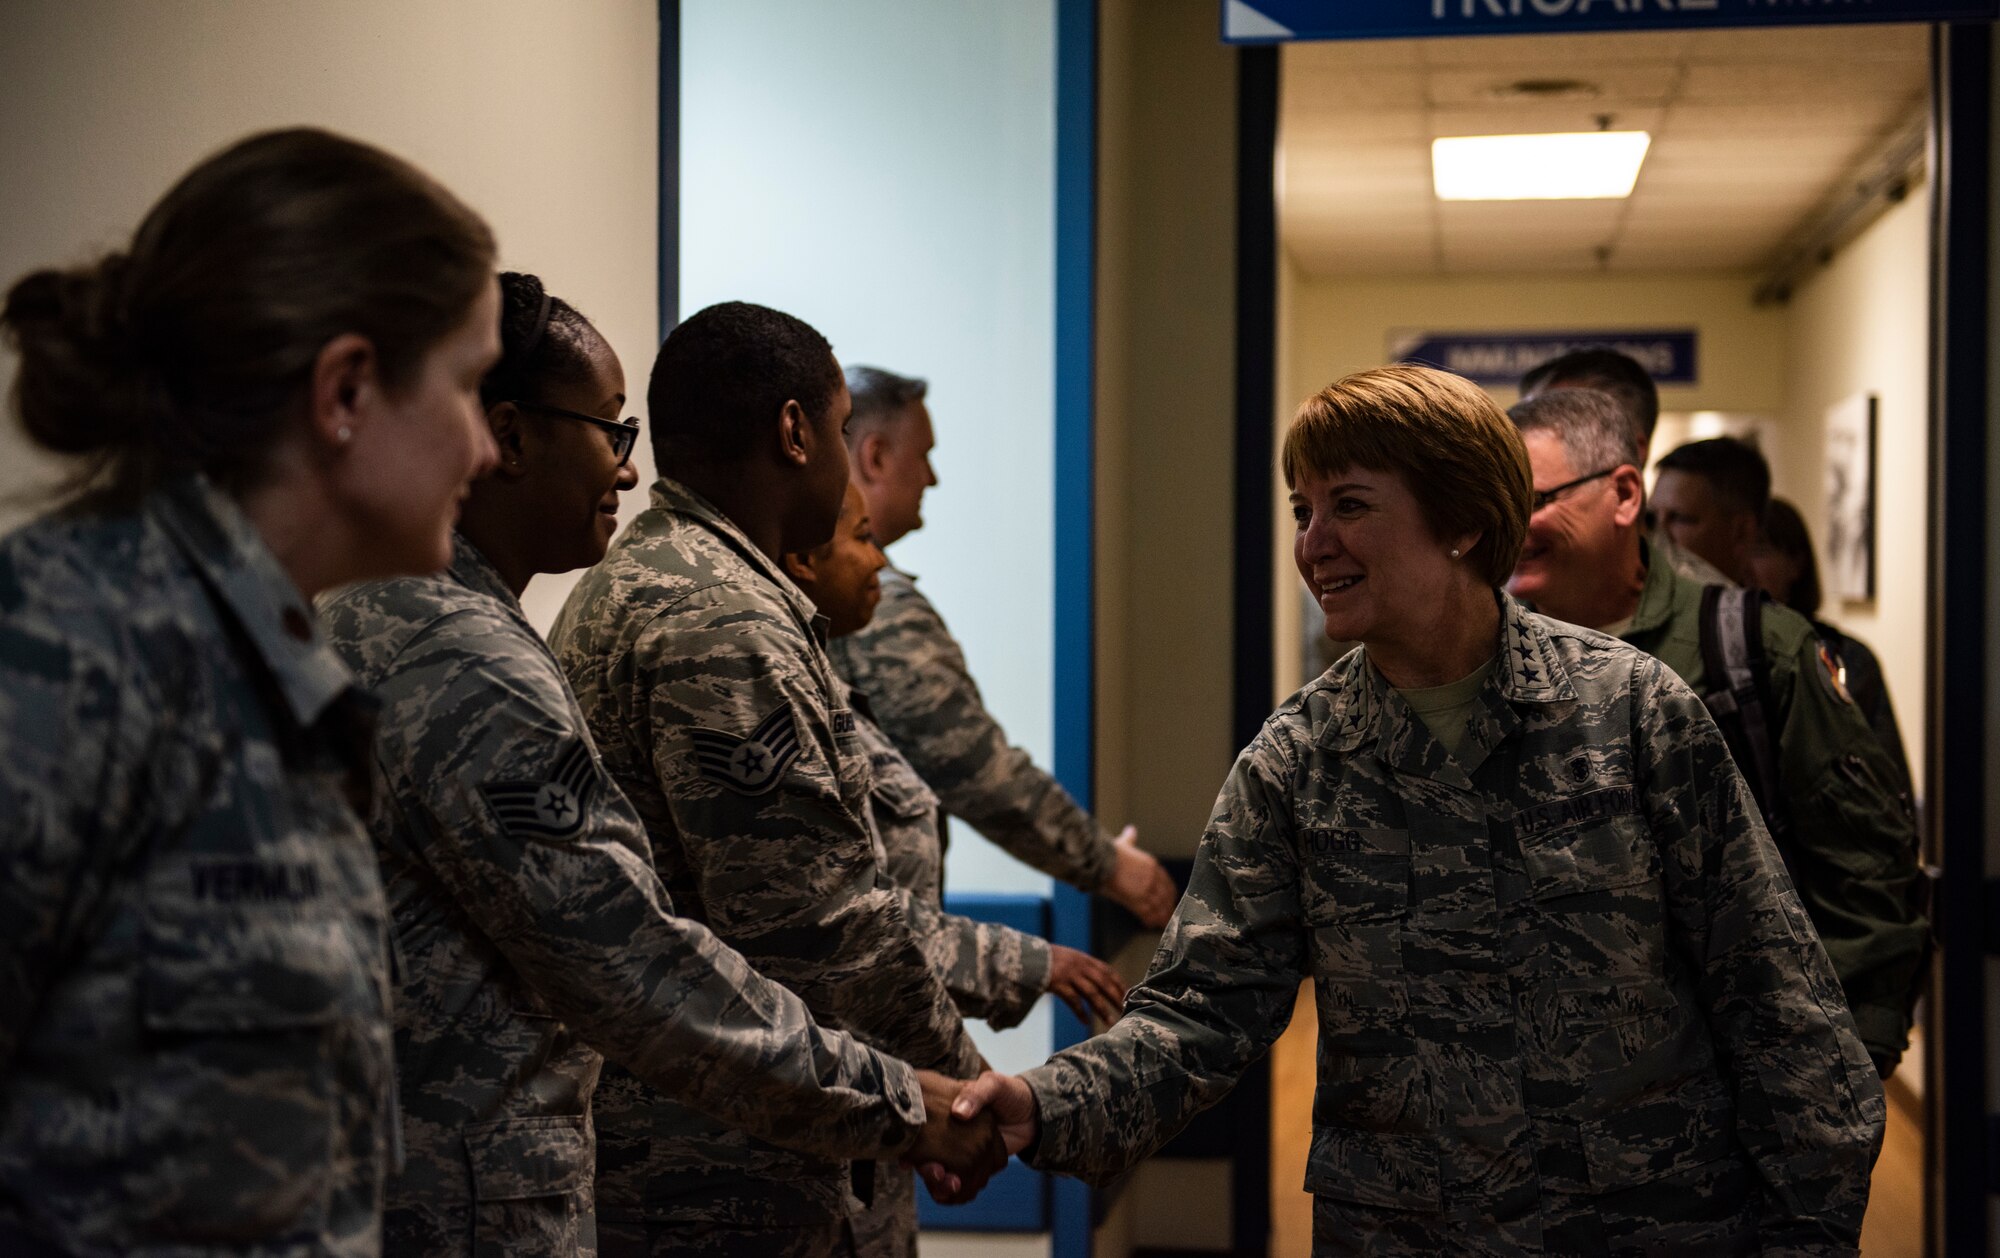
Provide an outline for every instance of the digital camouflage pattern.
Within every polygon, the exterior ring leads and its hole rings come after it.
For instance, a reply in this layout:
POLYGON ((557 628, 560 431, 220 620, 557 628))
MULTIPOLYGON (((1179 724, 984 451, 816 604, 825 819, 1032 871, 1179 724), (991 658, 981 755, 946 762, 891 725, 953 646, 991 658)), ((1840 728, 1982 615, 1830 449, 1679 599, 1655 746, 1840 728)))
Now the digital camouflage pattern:
POLYGON ((1302 975, 1314 979, 1319 1027, 1318 1081, 1306 1186, 1315 1196, 1315 1255, 1854 1254, 1885 1114, 1883 1096, 1830 969, 1717 729, 1697 698, 1658 661, 1604 636, 1532 615, 1503 595, 1501 665, 1487 683, 1466 756, 1454 760, 1357 649, 1278 708, 1230 771, 1201 842, 1190 887, 1118 1025, 1025 1074, 1041 1110, 1033 1165, 1105 1179, 1147 1154, 1224 1093, 1285 1028, 1302 975))
POLYGON ((833 641, 830 652, 843 677, 873 702, 876 720, 949 811, 1022 862, 1089 893, 1099 891, 1113 874, 1117 857, 1112 839, 1026 751, 1013 745, 985 706, 956 640, 912 576, 889 566, 880 573, 881 598, 871 623, 859 632, 833 641))
POLYGON ((309 1255, 361 1258, 378 1254, 381 1188, 394 1134, 386 911, 366 833, 352 806, 366 794, 370 705, 316 632, 297 589, 238 508, 201 478, 160 486, 131 514, 61 514, 27 526, 0 542, 0 813, 0 1125, 0 1254, 309 1255))
POLYGON ((637 814, 603 772, 561 670, 497 572, 470 541, 458 535, 448 573, 351 587, 323 605, 328 636, 384 704, 376 752, 377 804, 371 819, 403 969, 394 1016, 408 1165, 389 1185, 384 1244, 391 1253, 581 1255, 595 1252, 589 1107, 604 1052, 682 1103, 782 1144, 845 1156, 893 1155, 913 1142, 925 1115, 913 1072, 844 1036, 819 1030, 797 997, 758 975, 704 927, 674 915, 637 814))
MULTIPOLYGON (((848 697, 874 777, 870 803, 889 878, 907 895, 905 909, 934 968, 942 977, 959 1011, 1001 1030, 1021 1022, 1048 987, 1051 962, 1048 941, 1004 926, 944 912, 942 900, 943 847, 939 831, 941 815, 938 799, 870 716, 868 700, 857 692, 848 697)), ((915 1258, 918 1209, 912 1173, 892 1159, 876 1164, 873 1203, 859 1204, 853 1218, 856 1258, 915 1258)))
POLYGON ((940 801, 870 715, 868 700, 856 693, 850 696, 860 742, 872 770, 871 813, 883 846, 884 866, 891 881, 909 894, 906 909, 920 940, 960 1012, 1002 1030, 1020 1024, 1048 988, 1051 964, 1048 941, 1003 925, 947 913, 943 907, 943 853, 940 801))
MULTIPOLYGON (((807 599, 743 533, 703 498, 664 478, 653 486, 652 502, 571 593, 550 639, 610 774, 635 806, 650 838, 657 870, 679 909, 703 922, 763 973, 796 991, 817 1018, 917 1065, 969 1078, 980 1059, 877 859, 877 841, 868 823, 869 763, 822 648, 823 629, 807 599)), ((600 1219, 767 1227, 814 1226, 844 1215, 850 1168, 837 1160, 790 1152, 692 1112, 620 1070, 607 1068, 598 1099, 600 1219)))
MULTIPOLYGON (((1839 978, 1862 1039, 1872 1054, 1893 1060, 1907 1047, 1910 999, 1918 982, 1928 926, 1918 909, 1920 871, 1915 821, 1898 772, 1859 708, 1838 693, 1820 658, 1817 640, 1808 621, 1779 604, 1767 603, 1761 612, 1781 788, 1791 820, 1790 873, 1839 978)), ((1623 640, 1660 659, 1699 695, 1711 688, 1700 650, 1701 586, 1683 579, 1671 565, 1649 561, 1646 583, 1623 640)))

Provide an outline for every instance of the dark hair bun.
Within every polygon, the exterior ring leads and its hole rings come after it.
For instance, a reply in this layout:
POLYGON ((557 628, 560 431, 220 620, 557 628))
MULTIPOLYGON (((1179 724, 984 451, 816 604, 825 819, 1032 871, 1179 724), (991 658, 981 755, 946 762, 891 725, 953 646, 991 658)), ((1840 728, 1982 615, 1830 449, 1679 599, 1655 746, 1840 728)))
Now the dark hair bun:
POLYGON ((162 391, 156 373, 144 368, 123 313, 121 286, 128 266, 125 254, 111 254, 94 266, 65 270, 44 269, 24 276, 8 291, 0 323, 21 360, 15 390, 20 417, 31 440, 49 451, 73 455, 111 452, 139 441, 161 414, 162 391))
POLYGON ((481 385, 482 402, 489 408, 503 401, 536 400, 548 384, 589 379, 589 352, 603 339, 586 318, 569 303, 548 293, 542 281, 535 275, 509 271, 499 274, 502 303, 500 326, 502 354, 481 385))

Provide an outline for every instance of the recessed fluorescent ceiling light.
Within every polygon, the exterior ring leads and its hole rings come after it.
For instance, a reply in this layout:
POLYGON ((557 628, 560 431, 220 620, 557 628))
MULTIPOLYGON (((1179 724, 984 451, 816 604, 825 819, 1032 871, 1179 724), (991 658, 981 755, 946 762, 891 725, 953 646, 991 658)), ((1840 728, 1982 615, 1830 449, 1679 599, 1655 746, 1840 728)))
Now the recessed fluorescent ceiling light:
POLYGON ((1596 132, 1453 137, 1434 139, 1432 152, 1435 195, 1442 200, 1600 199, 1629 197, 1651 141, 1648 131, 1604 131, 1596 132))

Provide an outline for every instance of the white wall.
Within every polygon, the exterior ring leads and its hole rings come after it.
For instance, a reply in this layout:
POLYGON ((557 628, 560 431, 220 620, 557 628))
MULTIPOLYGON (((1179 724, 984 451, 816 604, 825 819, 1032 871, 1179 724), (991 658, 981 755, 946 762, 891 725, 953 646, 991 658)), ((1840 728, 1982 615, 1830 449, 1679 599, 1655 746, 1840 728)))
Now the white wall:
POLYGON ((1774 491, 1798 505, 1819 547, 1823 545, 1825 414, 1829 407, 1860 392, 1874 392, 1879 398, 1876 456, 1876 598, 1865 602, 1844 602, 1829 589, 1820 615, 1871 645, 1883 667, 1915 781, 1923 785, 1927 611, 1927 521, 1929 506, 1929 199, 1920 192, 1896 206, 1797 291, 1788 309, 1786 399, 1779 434, 1788 450, 1774 491))
MULTIPOLYGON (((593 318, 626 362, 629 393, 640 394, 656 340, 657 7, 651 0, 568 0, 559 6, 528 0, 343 0, 338 4, 273 4, 247 0, 6 0, 0 17, 0 283, 38 266, 83 261, 126 240, 148 206, 199 158, 252 131, 295 123, 326 126, 391 149, 425 167, 488 217, 500 239, 503 266, 534 271, 593 318)), ((0 429, 0 493, 15 494, 48 481, 53 465, 30 452, 11 415, 0 429)), ((529 609, 546 625, 569 585, 547 577, 529 589, 529 609)), ((0 528, 20 523, 35 507, 19 499, 0 505, 0 528)), ((12 387, 13 356, 0 354, 0 383, 12 387)))

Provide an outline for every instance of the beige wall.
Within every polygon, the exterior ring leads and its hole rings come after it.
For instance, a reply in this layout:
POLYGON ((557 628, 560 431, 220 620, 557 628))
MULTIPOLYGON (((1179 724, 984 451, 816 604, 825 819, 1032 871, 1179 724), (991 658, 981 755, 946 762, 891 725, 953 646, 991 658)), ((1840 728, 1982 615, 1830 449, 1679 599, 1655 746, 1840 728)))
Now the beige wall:
POLYGON ((1098 373, 1099 813, 1135 821, 1149 849, 1191 857, 1235 749, 1230 742, 1233 405, 1235 55, 1217 41, 1210 0, 1109 0, 1102 8, 1098 373))
MULTIPOLYGON (((1164 855, 1191 857, 1234 753, 1230 728, 1233 532, 1235 53, 1218 43, 1213 0, 1102 0, 1100 22, 1097 386, 1097 813, 1108 821, 1136 821, 1145 846, 1164 855)), ((1141 1166, 1097 1237, 1097 1253, 1114 1256, 1138 1247, 1227 1248, 1229 1181, 1225 1166, 1157 1161, 1141 1166)), ((1120 958, 1129 971, 1144 967, 1149 938, 1120 958)))
MULTIPOLYGON (((1294 273, 1290 316, 1281 323, 1281 399, 1293 404, 1346 373, 1384 364, 1391 329, 1462 330, 1695 327, 1700 335, 1699 384, 1661 389, 1662 410, 1726 410, 1776 414, 1783 400, 1784 307, 1752 305, 1752 278, 1735 274, 1621 275, 1577 277, 1501 276, 1326 279, 1294 273)), ((1494 391, 1504 403, 1513 401, 1512 390, 1494 391)))
POLYGON ((1923 782, 1929 473, 1929 228, 1927 195, 1910 196, 1839 253, 1830 264, 1797 291, 1788 309, 1785 404, 1778 432, 1785 456, 1773 489, 1799 506, 1818 545, 1823 544, 1825 413, 1829 407, 1858 393, 1873 392, 1879 399, 1876 451, 1876 598, 1848 604, 1829 592, 1819 614, 1872 646, 1884 669, 1916 783, 1923 782))
MULTIPOLYGON (((625 361, 629 393, 640 395, 656 341, 658 7, 650 0, 424 0, 343 0, 337 4, 254 3, 244 0, 6 0, 0 17, 0 283, 38 266, 83 260, 126 239, 148 206, 191 164, 218 147, 255 130, 290 124, 322 125, 388 147, 430 170, 488 217, 500 238, 503 266, 536 272, 596 321, 625 361)), ((30 453, 11 417, 0 429, 0 494, 47 482, 52 465, 30 453)), ((546 626, 569 583, 546 577, 529 589, 529 613, 546 626)), ((34 508, 18 500, 0 506, 0 528, 19 523, 34 508)), ((12 356, 0 356, 0 382, 12 382, 12 356)))

